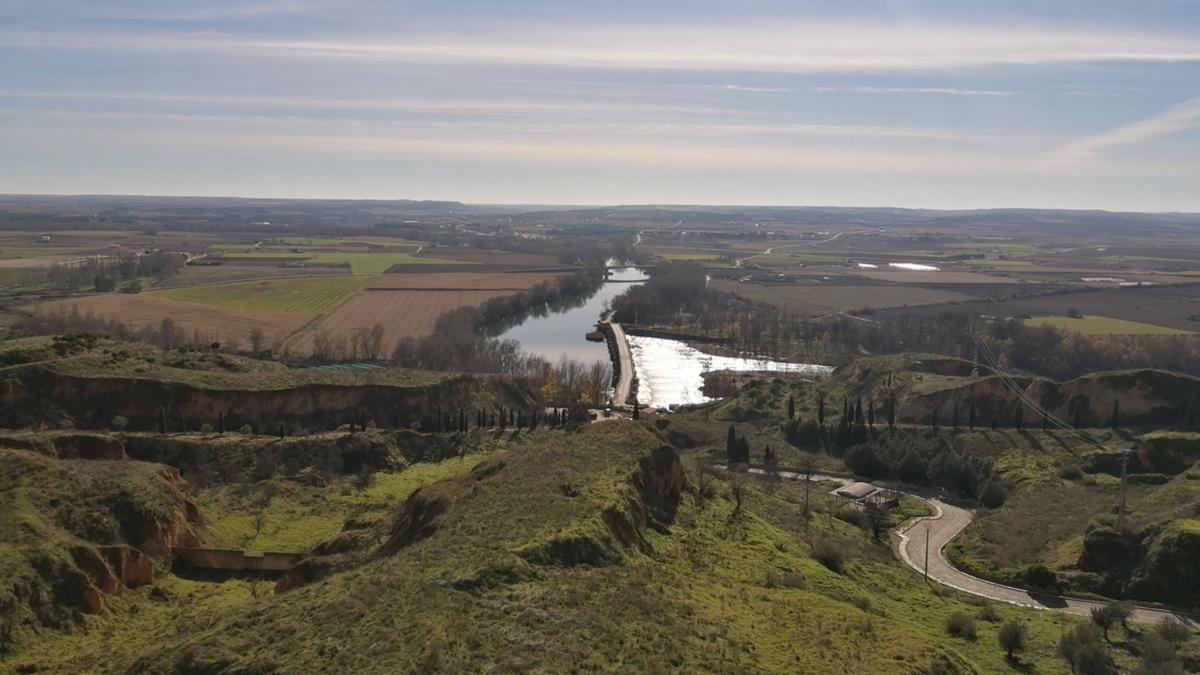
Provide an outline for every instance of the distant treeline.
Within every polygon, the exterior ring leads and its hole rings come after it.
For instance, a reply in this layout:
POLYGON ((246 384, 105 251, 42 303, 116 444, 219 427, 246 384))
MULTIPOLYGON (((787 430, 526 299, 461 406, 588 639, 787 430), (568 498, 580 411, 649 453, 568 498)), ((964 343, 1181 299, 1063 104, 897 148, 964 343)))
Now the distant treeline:
POLYGON ((110 292, 116 290, 135 292, 140 291, 140 279, 145 278, 163 279, 177 273, 186 265, 184 258, 177 254, 156 252, 141 255, 123 254, 112 256, 100 256, 82 257, 76 261, 60 263, 44 267, 21 268, 4 271, 4 283, 25 288, 35 289, 39 293, 50 291, 83 291, 110 292))

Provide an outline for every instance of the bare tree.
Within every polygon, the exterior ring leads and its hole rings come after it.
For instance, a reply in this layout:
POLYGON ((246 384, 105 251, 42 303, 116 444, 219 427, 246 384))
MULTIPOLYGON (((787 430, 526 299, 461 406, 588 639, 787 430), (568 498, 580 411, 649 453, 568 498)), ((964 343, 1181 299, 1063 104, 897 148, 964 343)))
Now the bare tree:
POLYGON ((256 354, 263 352, 266 342, 266 337, 264 332, 260 326, 255 326, 248 335, 250 343, 251 351, 256 354))

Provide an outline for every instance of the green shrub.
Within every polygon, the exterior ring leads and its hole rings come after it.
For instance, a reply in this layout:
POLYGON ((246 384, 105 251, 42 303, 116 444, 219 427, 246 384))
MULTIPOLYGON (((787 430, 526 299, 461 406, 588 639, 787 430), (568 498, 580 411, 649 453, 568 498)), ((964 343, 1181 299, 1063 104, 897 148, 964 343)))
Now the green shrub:
POLYGON ((834 572, 841 573, 844 567, 846 557, 841 545, 837 542, 831 539, 822 537, 815 540, 812 545, 812 552, 815 559, 827 568, 834 572))
POLYGON ((993 509, 1001 507, 1005 502, 1007 495, 1002 485, 997 480, 989 480, 981 487, 979 495, 979 503, 986 508, 993 509))
POLYGON ((1058 472, 1058 477, 1067 480, 1079 480, 1083 478, 1083 471, 1079 466, 1073 465, 1065 465, 1060 468, 1058 472))
POLYGON ((1035 588, 1047 590, 1056 590, 1058 585, 1057 576, 1053 571, 1043 564, 1038 563, 1027 566, 1022 570, 1021 579, 1027 585, 1035 588))
POLYGON ((947 617, 945 625, 946 631, 949 635, 974 640, 977 636, 976 623, 974 618, 967 614, 960 612, 956 612, 947 617))
POLYGON ((1002 618, 994 605, 988 603, 983 605, 977 613, 977 618, 984 621, 993 622, 999 622, 1002 618))
POLYGON ((1025 625, 1015 620, 1011 620, 1003 625, 998 632, 998 641, 1001 647, 1006 653, 1006 657, 1011 660, 1015 657, 1015 652, 1023 650, 1027 640, 1027 635, 1025 625))

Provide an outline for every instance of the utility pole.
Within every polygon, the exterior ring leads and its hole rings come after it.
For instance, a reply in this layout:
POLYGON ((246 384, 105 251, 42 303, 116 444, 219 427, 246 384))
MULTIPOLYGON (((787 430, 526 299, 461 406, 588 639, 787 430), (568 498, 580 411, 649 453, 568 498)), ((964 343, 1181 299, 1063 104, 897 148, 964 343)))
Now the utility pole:
POLYGON ((1130 447, 1119 450, 1121 457, 1121 475, 1117 527, 1118 532, 1124 532, 1125 527, 1126 507, 1126 488, 1127 466, 1128 460, 1133 451, 1130 447))
POLYGON ((929 540, 930 534, 928 521, 926 521, 925 534, 925 549, 924 572, 924 580, 928 582, 929 546, 929 540))

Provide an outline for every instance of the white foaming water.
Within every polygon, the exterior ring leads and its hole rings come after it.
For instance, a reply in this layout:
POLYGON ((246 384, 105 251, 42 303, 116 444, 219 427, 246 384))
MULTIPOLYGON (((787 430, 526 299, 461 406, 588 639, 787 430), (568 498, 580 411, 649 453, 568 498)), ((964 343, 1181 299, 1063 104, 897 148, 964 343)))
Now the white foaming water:
POLYGON ((695 404, 713 400, 703 394, 703 373, 718 370, 783 372, 817 376, 826 375, 832 371, 831 366, 793 363, 742 357, 717 356, 704 353, 678 340, 627 335, 638 381, 637 396, 639 403, 654 407, 665 408, 671 405, 695 404))
POLYGON ((874 264, 866 263, 857 263, 857 268, 868 269, 876 269, 878 266, 874 264))
POLYGON ((940 268, 934 266, 914 263, 889 263, 889 267, 890 267, 912 271, 940 271, 940 268))

